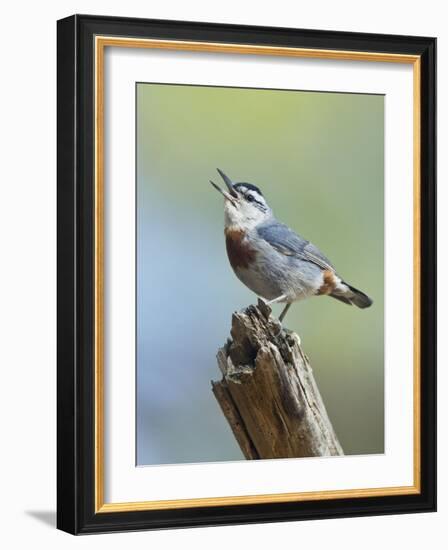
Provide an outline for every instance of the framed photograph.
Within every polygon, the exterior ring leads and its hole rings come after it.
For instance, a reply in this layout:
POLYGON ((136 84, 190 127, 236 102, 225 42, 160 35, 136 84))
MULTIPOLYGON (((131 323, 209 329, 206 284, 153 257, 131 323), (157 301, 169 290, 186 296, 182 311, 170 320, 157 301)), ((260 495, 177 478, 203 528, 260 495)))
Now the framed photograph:
POLYGON ((436 507, 435 433, 436 246, 435 223, 435 38, 74 15, 58 23, 58 527, 72 534, 432 511, 436 507))

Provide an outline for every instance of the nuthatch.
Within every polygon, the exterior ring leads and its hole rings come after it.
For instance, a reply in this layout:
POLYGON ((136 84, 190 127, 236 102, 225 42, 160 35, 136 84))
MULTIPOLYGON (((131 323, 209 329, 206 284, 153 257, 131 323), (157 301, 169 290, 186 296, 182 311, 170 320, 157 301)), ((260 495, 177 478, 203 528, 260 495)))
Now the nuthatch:
POLYGON ((279 303, 287 303, 278 320, 282 321, 292 303, 305 298, 318 295, 327 295, 349 305, 353 304, 360 308, 368 308, 373 301, 364 293, 344 282, 328 259, 323 255, 317 247, 297 234, 288 227, 277 220, 258 187, 249 183, 233 183, 222 171, 217 169, 226 184, 227 190, 222 189, 212 181, 209 182, 225 197, 225 233, 227 253, 231 265, 238 278, 250 289, 258 295, 266 299, 268 304, 279 303))

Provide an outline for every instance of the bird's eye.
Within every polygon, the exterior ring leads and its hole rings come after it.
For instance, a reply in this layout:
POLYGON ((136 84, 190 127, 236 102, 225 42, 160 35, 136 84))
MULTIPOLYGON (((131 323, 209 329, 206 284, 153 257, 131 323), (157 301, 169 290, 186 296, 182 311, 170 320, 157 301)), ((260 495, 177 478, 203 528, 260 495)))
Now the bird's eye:
POLYGON ((252 195, 248 194, 250 195, 246 195, 246 200, 249 202, 254 202, 255 198, 252 195))

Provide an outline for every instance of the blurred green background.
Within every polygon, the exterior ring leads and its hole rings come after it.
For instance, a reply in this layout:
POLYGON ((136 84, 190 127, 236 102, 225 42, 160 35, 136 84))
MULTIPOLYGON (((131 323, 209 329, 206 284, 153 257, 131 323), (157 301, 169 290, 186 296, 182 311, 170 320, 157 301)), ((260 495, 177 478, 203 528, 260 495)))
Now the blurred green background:
MULTIPOLYGON (((244 459, 211 392, 210 381, 220 377, 214 354, 228 337, 232 312, 256 301, 256 296, 239 282, 229 266, 224 245, 222 197, 209 185, 209 178, 219 182, 215 167, 219 167, 235 181, 249 181, 259 186, 278 218, 323 250, 347 282, 371 295, 375 303, 368 311, 347 306, 327 297, 317 297, 292 305, 284 324, 300 334, 329 414, 346 454, 384 453, 383 272, 384 202, 383 185, 384 163, 384 96, 372 95, 150 84, 138 83, 137 94, 137 465, 244 459)), ((274 306, 277 315, 283 305, 274 306)))

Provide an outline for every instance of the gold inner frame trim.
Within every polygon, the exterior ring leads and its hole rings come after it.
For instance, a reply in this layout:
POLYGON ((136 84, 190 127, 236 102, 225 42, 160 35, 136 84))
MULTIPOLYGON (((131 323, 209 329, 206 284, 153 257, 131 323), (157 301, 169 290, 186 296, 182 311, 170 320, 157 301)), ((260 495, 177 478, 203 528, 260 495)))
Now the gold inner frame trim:
POLYGON ((94 319, 95 335, 94 345, 95 423, 94 428, 95 446, 95 490, 94 503, 95 513, 102 513, 233 505, 308 501, 419 494, 421 487, 420 362, 420 274, 421 264, 420 231, 421 172, 420 168, 421 144, 421 133, 420 129, 421 111, 420 87, 421 83, 421 56, 383 53, 267 46, 242 44, 130 38, 107 36, 96 36, 94 45, 95 65, 95 271, 94 283, 95 303, 94 319), (402 63, 413 64, 413 194, 414 200, 413 223, 414 260, 413 271, 414 324, 413 377, 413 456, 414 460, 413 485, 406 486, 252 495, 153 501, 105 503, 104 498, 104 52, 106 47, 145 48, 168 50, 294 57, 339 60, 402 63))

